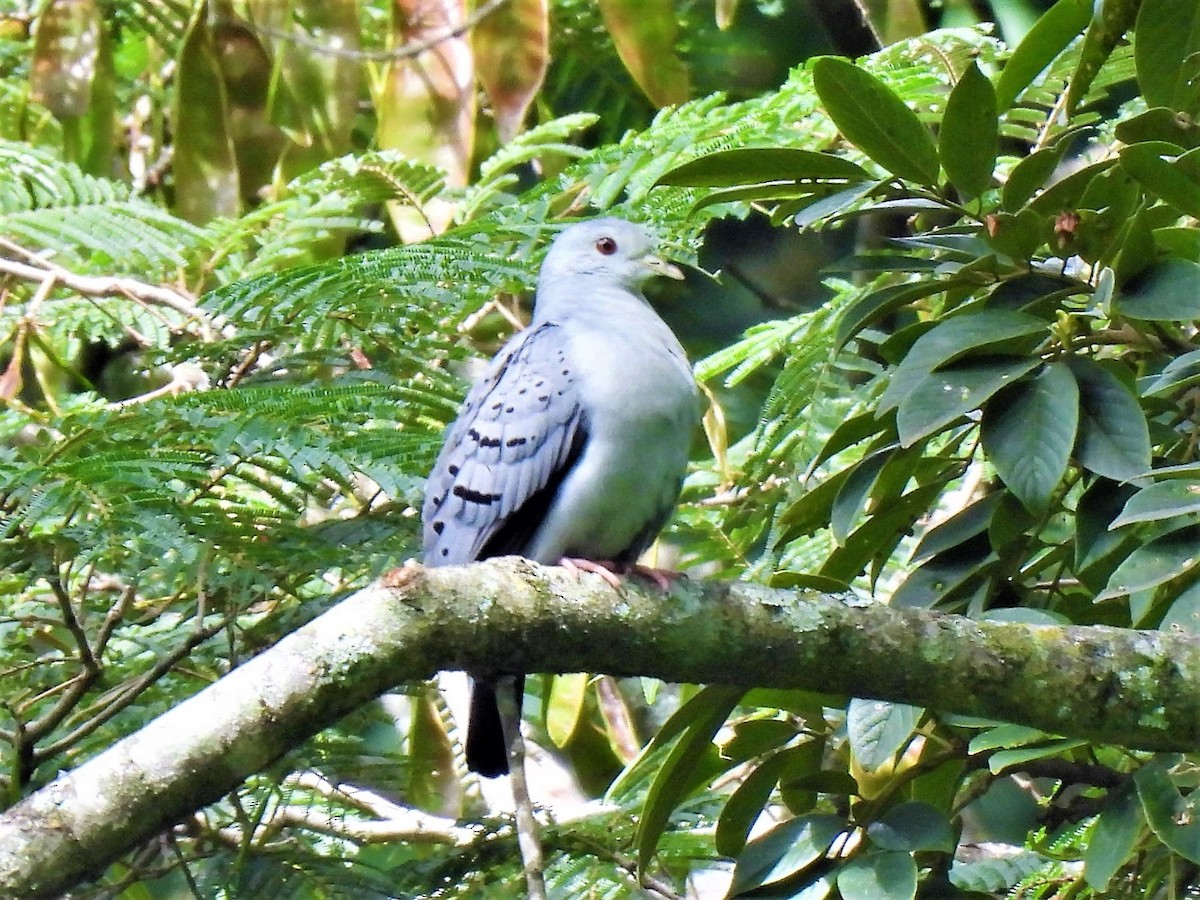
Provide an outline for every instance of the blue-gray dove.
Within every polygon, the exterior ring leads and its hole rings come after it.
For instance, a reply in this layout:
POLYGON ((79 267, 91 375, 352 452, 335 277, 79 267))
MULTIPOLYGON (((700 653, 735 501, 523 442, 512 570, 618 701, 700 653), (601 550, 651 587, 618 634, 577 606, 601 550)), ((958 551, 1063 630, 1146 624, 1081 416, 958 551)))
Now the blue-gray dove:
MULTIPOLYGON (((654 255, 655 242, 642 227, 613 217, 571 224, 554 240, 540 271, 532 321, 499 351, 451 426, 427 484, 422 514, 425 565, 455 565, 502 555, 519 555, 543 564, 556 564, 565 559, 600 562, 618 570, 633 564, 669 518, 677 501, 699 412, 698 391, 686 356, 675 335, 646 301, 640 286, 653 274, 682 279, 680 270, 654 255)), ((489 778, 508 772, 507 747, 496 703, 495 684, 485 679, 474 682, 466 747, 468 768, 489 778)), ((518 704, 524 679, 517 678, 518 704)))

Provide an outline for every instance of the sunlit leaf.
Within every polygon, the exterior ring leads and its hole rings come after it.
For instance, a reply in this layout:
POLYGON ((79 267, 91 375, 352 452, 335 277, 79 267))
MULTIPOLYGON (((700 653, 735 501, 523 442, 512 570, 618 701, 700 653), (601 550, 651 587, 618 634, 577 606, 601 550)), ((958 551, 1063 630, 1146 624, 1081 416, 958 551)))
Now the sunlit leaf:
POLYGON ((948 177, 967 199, 980 195, 990 185, 998 147, 998 124, 995 92, 991 82, 973 61, 963 73, 952 91, 948 100, 938 141, 940 159, 948 177))
POLYGON ((1092 0, 1059 0, 1052 8, 1042 15, 1021 41, 1005 66, 996 87, 998 109, 1007 110, 1016 99, 1089 23, 1092 13, 1092 0))
POLYGON ((984 449, 1003 481, 1030 511, 1036 514, 1044 513, 1065 474, 1075 442, 1079 417, 1079 390, 1069 367, 1053 363, 1034 377, 994 397, 985 408, 982 423, 982 440, 984 449))
POLYGON ((690 80, 686 66, 676 52, 675 45, 678 29, 675 5, 671 0, 598 0, 605 24, 616 46, 620 58, 638 85, 656 106, 677 105, 687 100, 690 94, 690 80))
POLYGON ((936 183, 939 172, 938 153, 930 132, 911 109, 878 78, 853 64, 835 57, 820 57, 812 64, 813 84, 827 112, 845 137, 874 160, 899 177, 930 185, 936 183))
POLYGON ((549 60, 549 14, 546 0, 509 0, 477 23, 472 31, 472 44, 475 55, 477 74, 492 106, 500 141, 507 143, 522 129, 525 117, 544 80, 549 60))
POLYGON ((1110 792, 1107 802, 1094 827, 1084 855, 1084 873, 1087 883, 1099 892, 1105 890, 1113 876, 1129 860, 1144 824, 1144 820, 1137 792, 1131 783, 1110 792))
POLYGON ((916 896, 917 882, 917 866, 912 857, 906 852, 883 851, 866 853, 855 857, 838 872, 837 884, 843 900, 878 900, 885 897, 889 900, 908 900, 916 896))
POLYGON ((1138 478, 1150 468, 1151 450, 1148 425, 1145 414, 1133 393, 1124 383, 1095 361, 1074 357, 1069 363, 1080 389, 1080 408, 1079 435, 1076 452, 1080 464, 1092 472, 1117 481, 1126 481, 1138 478))
POLYGON ((194 15, 183 44, 176 73, 176 100, 173 114, 175 147, 173 166, 177 212, 184 218, 197 223, 207 222, 217 216, 234 217, 240 209, 240 184, 235 152, 229 129, 229 112, 224 80, 208 19, 206 4, 202 4, 194 15))
POLYGON ((1200 6, 1175 0, 1141 0, 1136 22, 1137 41, 1134 46, 1138 83, 1148 105, 1168 107, 1172 110, 1192 115, 1200 111, 1200 6))

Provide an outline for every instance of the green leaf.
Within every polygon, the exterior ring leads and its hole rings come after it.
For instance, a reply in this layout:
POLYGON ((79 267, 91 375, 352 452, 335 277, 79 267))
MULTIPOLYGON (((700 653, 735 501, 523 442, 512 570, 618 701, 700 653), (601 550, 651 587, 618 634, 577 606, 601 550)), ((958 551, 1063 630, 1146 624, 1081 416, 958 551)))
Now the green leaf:
POLYGON ((992 755, 988 760, 989 770, 994 774, 998 774, 1012 767, 1017 767, 1034 760, 1056 755, 1085 746, 1086 742, 1073 739, 1059 739, 1041 745, 1002 750, 992 755))
POLYGON ((950 180, 967 199, 979 196, 990 186, 998 148, 998 126, 996 96, 991 82, 973 60, 963 73, 948 100, 938 140, 941 162, 950 180))
MULTIPOLYGON (((1152 108, 1138 115, 1120 122, 1116 125, 1115 135, 1123 144, 1130 145, 1149 142, 1167 142, 1188 150, 1200 147, 1200 126, 1186 116, 1182 116, 1172 109, 1161 106, 1152 108)), ((1143 46, 1139 40, 1137 48, 1143 46)))
POLYGON ((752 889, 777 883, 800 873, 822 858, 837 837, 848 827, 841 817, 825 814, 815 814, 802 816, 783 822, 747 844, 735 867, 729 896, 734 896, 752 889))
POLYGON ((1200 350, 1193 350, 1174 358, 1156 375, 1151 375, 1139 380, 1139 394, 1144 397, 1152 397, 1175 393, 1200 381, 1200 350))
POLYGON ((833 57, 820 57, 812 63, 813 85, 823 105, 843 135, 872 159, 897 176, 931 186, 937 183, 939 171, 937 150, 929 131, 912 110, 879 79, 845 60, 833 57))
POLYGON ((887 811, 881 819, 868 825, 867 833, 872 843, 880 849, 905 852, 937 851, 952 852, 956 846, 952 826, 946 813, 924 802, 909 801, 898 804, 887 811))
POLYGON ((889 384, 876 407, 882 414, 899 406, 915 387, 933 371, 970 357, 981 356, 1021 355, 1034 349, 1049 331, 1045 321, 1024 313, 1004 310, 984 310, 979 312, 955 316, 939 323, 919 337, 905 355, 903 361, 892 374, 889 384))
POLYGON ((864 769, 874 771, 889 763, 900 749, 907 744, 924 712, 922 708, 884 701, 854 698, 848 705, 846 720, 847 734, 854 757, 864 769))
POLYGON ((1078 63, 1069 83, 1066 106, 1066 116, 1071 116, 1085 96, 1099 71, 1134 22, 1141 0, 1105 0, 1095 5, 1093 15, 1086 32, 1078 63))
POLYGON ((1138 522, 1157 521, 1200 512, 1200 482, 1193 480, 1169 480, 1154 484, 1142 489, 1129 500, 1118 516, 1108 527, 1112 529, 1138 522))
POLYGON ((1002 190, 1002 209, 1015 214, 1040 189, 1044 187, 1071 145, 1070 140, 1060 140, 1052 146, 1038 150, 1019 162, 1012 170, 1002 190))
POLYGON ((1037 515, 1046 511, 1053 495, 1065 475, 1076 439, 1079 416, 1079 389, 1069 367, 1057 363, 1046 366, 1041 373, 995 396, 984 409, 981 436, 984 450, 1003 481, 1029 511, 1037 515))
POLYGON ((1035 357, 1022 359, 972 360, 930 373, 916 384, 897 408, 897 431, 901 445, 907 447, 947 426, 980 406, 998 391, 1016 382, 1041 363, 1035 357))
POLYGON ((1128 783, 1110 792, 1105 808, 1096 821, 1084 853, 1084 876, 1088 884, 1097 891, 1104 891, 1115 874, 1130 858, 1141 832, 1144 821, 1136 790, 1133 784, 1128 783))
POLYGON ((1076 547, 1075 570, 1081 572, 1112 556, 1126 540, 1126 534, 1110 530, 1110 525, 1134 490, 1133 486, 1115 484, 1107 479, 1099 478, 1084 493, 1076 506, 1076 547))
POLYGON ((691 161, 668 171, 656 181, 657 185, 712 187, 773 183, 787 184, 808 180, 838 179, 858 182, 870 180, 868 173, 854 162, 831 154, 790 148, 751 148, 715 152, 691 161))
POLYGON ((917 865, 908 853, 885 851, 865 853, 854 858, 839 871, 837 879, 838 888, 843 900, 910 900, 916 896, 917 878, 917 865))
POLYGON ((1120 165, 1149 191, 1160 199, 1190 216, 1200 216, 1200 174, 1197 170, 1197 151, 1184 152, 1178 145, 1155 141, 1125 147, 1120 153, 1120 165))
POLYGON ((985 547, 981 549, 973 547, 968 550, 953 550, 927 561, 908 574, 893 594, 889 603, 896 608, 930 608, 942 605, 956 595, 961 595, 968 585, 996 561, 997 557, 985 547))
POLYGON ((575 730, 583 712, 590 676, 584 672, 554 675, 548 695, 545 723, 548 735, 555 746, 561 748, 569 742, 575 730))
POLYGON ((745 691, 740 688, 721 686, 705 687, 688 705, 691 718, 686 729, 674 745, 651 783, 639 821, 636 838, 639 871, 646 871, 657 846, 658 840, 668 823, 671 815, 683 800, 712 776, 726 767, 719 759, 712 739, 745 691))
POLYGON ((982 732, 970 740, 967 751, 972 755, 983 753, 987 751, 1045 742, 1050 736, 1044 732, 1033 727, 1011 724, 1001 724, 982 732))
POLYGON ((678 24, 674 4, 669 0, 597 0, 604 21, 622 62, 639 87, 657 107, 684 103, 690 96, 689 74, 685 64, 676 51, 678 24))
POLYGON ((998 108, 1002 111, 1008 109, 1020 94, 1067 46, 1090 22, 1092 15, 1092 0, 1060 0, 1052 8, 1042 15, 1021 41, 1007 62, 996 86, 998 108))
POLYGON ((1151 106, 1161 106, 1192 115, 1200 110, 1200 5, 1174 0, 1143 0, 1137 16, 1134 52, 1138 82, 1147 104, 1151 106))
POLYGON ((874 452, 852 466, 851 473, 838 492, 833 503, 830 516, 830 527, 835 540, 839 545, 844 543, 865 507, 871 492, 874 488, 883 469, 896 453, 897 447, 893 445, 874 452))
POLYGON ((1190 799, 1184 799, 1168 771, 1176 761, 1178 757, 1158 757, 1140 768, 1134 775, 1138 796, 1151 829, 1168 848, 1194 863, 1200 864, 1200 820, 1190 799))
POLYGON ((1159 625, 1159 629, 1165 631, 1180 629, 1194 635, 1200 635, 1200 581, 1194 583, 1179 594, 1171 604, 1159 625))
POLYGON ((1115 306, 1116 313, 1131 319, 1149 321, 1173 321, 1186 322, 1200 318, 1200 264, 1186 259, 1167 259, 1148 268, 1123 289, 1115 306))
POLYGON ((1200 564, 1200 547, 1195 528, 1187 528, 1165 535, 1135 549, 1114 571, 1105 590, 1096 597, 1097 602, 1140 592, 1157 586, 1194 569, 1200 564))
POLYGON ((768 802, 772 792, 789 760, 787 752, 781 752, 768 757, 747 776, 725 803, 718 820, 715 836, 715 844, 718 854, 729 857, 737 857, 745 847, 750 830, 768 802))
POLYGON ((835 339, 835 349, 840 349, 859 332, 877 319, 890 314, 915 301, 946 290, 953 285, 950 281, 940 282, 934 279, 928 279, 921 282, 887 286, 866 292, 843 310, 839 318, 835 339))
POLYGON ((1148 426, 1145 415, 1137 399, 1129 388, 1109 371, 1094 361, 1076 357, 1068 361, 1080 389, 1080 409, 1079 434, 1076 450, 1079 463, 1088 470, 1116 481, 1130 481, 1142 476, 1151 466, 1151 449, 1148 426))
POLYGON ((972 503, 964 509, 925 533, 912 553, 911 562, 921 563, 962 544, 987 530, 998 507, 1005 496, 1002 491, 995 491, 972 503))
POLYGON ((177 211, 182 217, 196 223, 204 223, 218 216, 236 217, 241 207, 239 176, 234 148, 228 125, 228 103, 219 60, 207 19, 207 4, 201 4, 189 27, 181 50, 176 73, 175 109, 172 117, 175 151, 172 165, 177 211))

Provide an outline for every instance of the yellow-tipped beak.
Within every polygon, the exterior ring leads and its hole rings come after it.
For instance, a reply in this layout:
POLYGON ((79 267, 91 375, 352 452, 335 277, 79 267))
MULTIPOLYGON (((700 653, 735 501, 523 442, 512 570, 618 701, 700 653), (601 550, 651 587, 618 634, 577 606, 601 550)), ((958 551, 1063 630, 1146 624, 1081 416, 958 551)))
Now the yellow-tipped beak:
POLYGON ((655 274, 662 275, 677 280, 684 280, 685 276, 683 272, 676 266, 656 256, 650 255, 642 259, 643 264, 655 274))

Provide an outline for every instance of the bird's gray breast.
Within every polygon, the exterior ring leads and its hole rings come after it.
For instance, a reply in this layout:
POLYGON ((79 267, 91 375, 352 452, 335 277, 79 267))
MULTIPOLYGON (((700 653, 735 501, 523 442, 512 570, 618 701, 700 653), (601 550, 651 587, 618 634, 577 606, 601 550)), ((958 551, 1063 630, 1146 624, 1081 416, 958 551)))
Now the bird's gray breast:
POLYGON ((534 538, 528 556, 544 562, 555 562, 564 555, 607 560, 634 559, 663 525, 677 500, 699 411, 696 386, 682 348, 665 324, 654 315, 653 320, 621 324, 633 327, 567 327, 568 355, 577 374, 588 439, 582 455, 562 484, 544 522, 534 538))

